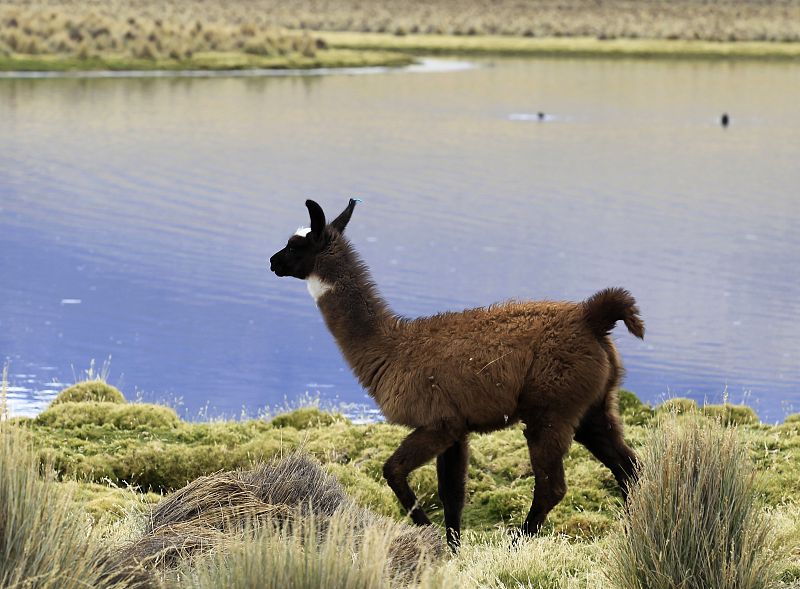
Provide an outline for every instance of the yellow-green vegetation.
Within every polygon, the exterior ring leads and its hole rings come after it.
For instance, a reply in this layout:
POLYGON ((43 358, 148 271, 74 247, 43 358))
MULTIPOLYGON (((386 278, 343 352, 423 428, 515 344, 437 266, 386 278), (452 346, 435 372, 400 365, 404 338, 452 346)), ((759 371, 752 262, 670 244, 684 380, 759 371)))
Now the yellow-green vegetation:
MULTIPOLYGON (((248 589, 255 586, 269 588, 305 588, 386 589, 408 585, 417 585, 418 574, 405 574, 392 569, 391 547, 398 541, 405 541, 397 527, 382 521, 361 530, 353 526, 347 512, 337 512, 329 519, 324 534, 313 517, 299 520, 294 526, 274 526, 255 535, 229 544, 225 551, 219 551, 206 558, 200 558, 180 573, 191 580, 190 586, 200 589, 248 589), (317 550, 309 551, 307 546, 314 546, 317 550)), ((431 583, 432 568, 418 573, 430 586, 445 586, 438 582, 431 583)))
MULTIPOLYGON (((131 485, 155 492, 169 492, 202 475, 249 465, 299 447, 321 461, 359 502, 387 515, 402 517, 397 502, 382 478, 382 465, 408 432, 402 427, 379 423, 355 425, 340 415, 308 407, 277 416, 270 420, 187 422, 179 419, 173 410, 163 406, 141 403, 114 403, 92 401, 54 404, 36 417, 15 420, 27 426, 42 453, 64 477, 90 482, 109 481, 120 487, 131 485)), ((626 436, 634 446, 642 444, 649 426, 666 414, 696 412, 726 424, 737 423, 763 478, 760 492, 770 506, 800 500, 800 421, 791 415, 782 425, 761 425, 750 408, 730 404, 700 408, 693 401, 673 399, 654 410, 640 402, 632 393, 622 391, 620 403, 626 425, 626 436)), ((469 500, 465 513, 466 528, 489 530, 501 522, 518 523, 523 519, 530 502, 532 484, 531 469, 521 425, 491 434, 472 436, 468 491, 469 500)), ((581 446, 574 443, 566 459, 568 494, 550 517, 550 530, 581 537, 601 536, 617 518, 619 497, 613 476, 581 446)), ((430 464, 413 474, 412 481, 426 508, 438 513, 435 470, 430 464)))
POLYGON ((226 69, 335 67, 408 64, 411 58, 391 53, 328 48, 324 40, 305 31, 289 31, 272 24, 262 15, 255 13, 248 16, 241 10, 237 18, 228 18, 220 5, 208 11, 202 2, 188 10, 160 5, 133 10, 126 4, 113 2, 107 3, 78 2, 74 3, 14 2, 0 4, 0 70, 66 71, 71 70, 214 70, 226 69))
POLYGON ((136 3, 135 9, 120 0, 8 0, 0 5, 0 70, 157 70, 334 67, 376 65, 400 65, 411 61, 407 54, 526 55, 798 58, 800 41, 800 3, 790 0, 773 2, 738 0, 708 3, 702 0, 613 0, 602 2, 587 0, 447 0, 423 1, 301 0, 289 3, 278 0, 187 0, 166 4, 148 0, 136 3))
MULTIPOLYGON (((506 528, 520 523, 529 507, 533 482, 525 443, 519 426, 504 431, 472 437, 464 544, 459 557, 437 560, 416 570, 414 578, 393 579, 383 567, 390 545, 364 540, 358 555, 345 559, 332 557, 333 544, 347 546, 354 541, 351 529, 309 539, 317 531, 303 526, 262 530, 255 537, 236 535, 228 546, 188 560, 177 577, 162 577, 169 586, 243 586, 269 569, 274 580, 258 586, 279 587, 288 577, 306 579, 296 587, 317 586, 321 577, 345 587, 394 586, 447 587, 608 587, 612 548, 629 525, 613 477, 581 447, 574 444, 566 460, 568 495, 551 515, 542 536, 511 547, 506 528), (312 552, 305 548, 309 542, 318 548, 312 552)), ((123 545, 143 529, 147 505, 158 501, 158 493, 170 493, 201 476, 252 465, 300 450, 318 460, 327 472, 335 476, 355 505, 402 522, 407 521, 381 475, 382 464, 408 432, 403 428, 380 423, 355 425, 342 416, 307 407, 268 419, 195 423, 179 420, 171 410, 156 405, 93 401, 56 403, 37 417, 12 419, 65 483, 47 482, 66 489, 71 503, 111 545, 123 545)), ((751 512, 774 530, 762 539, 774 550, 771 583, 790 588, 800 581, 800 416, 790 416, 782 425, 762 425, 747 408, 733 405, 699 407, 689 400, 674 400, 654 409, 642 404, 633 394, 623 391, 619 399, 628 438, 654 472, 669 462, 672 475, 683 473, 683 463, 707 465, 710 488, 734 488, 747 472, 736 467, 719 470, 729 455, 740 465, 751 459, 756 474, 751 512), (710 428, 711 437, 685 438, 667 456, 653 439, 674 440, 672 433, 699 423, 710 428), (715 443, 714 431, 735 445, 715 443)), ((412 485, 435 520, 441 523, 433 465, 427 465, 412 476, 412 485)), ((684 491, 687 482, 677 475, 661 482, 684 491)))
POLYGON ((479 35, 498 35, 524 37, 573 37, 729 41, 800 41, 800 5, 792 0, 757 1, 743 0, 724 0, 713 2, 701 0, 608 0, 604 2, 584 0, 409 0, 402 2, 391 0, 336 0, 297 0, 289 3, 278 0, 184 0, 167 4, 148 0, 137 1, 135 12, 122 0, 6 0, 5 5, 58 10, 70 15, 94 11, 95 15, 118 14, 126 18, 140 16, 160 21, 165 29, 182 23, 191 28, 199 21, 202 25, 237 26, 250 23, 258 29, 279 28, 299 30, 386 33, 395 35, 424 34, 468 36, 479 35))
POLYGON ((105 566, 110 555, 89 525, 81 509, 74 509, 72 490, 56 482, 48 469, 41 475, 41 466, 35 454, 29 450, 29 440, 17 429, 0 423, 0 587, 16 587, 74 589, 101 586, 110 588, 127 586, 122 579, 131 575, 121 569, 112 574, 105 566))
POLYGON ((125 403, 126 401, 121 391, 99 378, 95 379, 87 380, 79 382, 61 391, 51 403, 51 407, 58 404, 70 402, 84 402, 91 401, 115 403, 125 403))
POLYGON ((359 50, 378 50, 431 55, 504 56, 599 57, 701 58, 706 59, 740 58, 751 59, 800 59, 800 44, 796 41, 771 42, 750 40, 746 41, 709 41, 704 39, 640 38, 615 38, 587 36, 547 37, 493 35, 452 35, 412 34, 396 35, 377 33, 327 31, 318 33, 331 48, 359 50))
POLYGON ((616 586, 628 589, 671 589, 678 586, 688 589, 759 589, 771 586, 777 577, 769 524, 758 505, 753 466, 746 446, 741 443, 735 429, 725 429, 719 419, 708 420, 695 413, 689 418, 668 421, 650 437, 644 447, 639 481, 630 499, 624 521, 624 532, 612 542, 613 565, 608 569, 616 586))

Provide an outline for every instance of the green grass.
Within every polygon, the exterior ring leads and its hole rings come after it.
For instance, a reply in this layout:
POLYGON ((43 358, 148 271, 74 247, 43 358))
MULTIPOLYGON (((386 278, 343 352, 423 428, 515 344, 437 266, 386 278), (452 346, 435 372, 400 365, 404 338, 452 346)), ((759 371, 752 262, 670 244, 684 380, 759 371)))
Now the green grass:
MULTIPOLYGON (((408 432, 404 428, 383 423, 355 425, 343 417, 308 407, 276 416, 271 420, 188 422, 178 419, 171 409, 150 404, 88 401, 57 403, 36 417, 11 420, 22 426, 41 459, 53 465, 73 504, 103 528, 126 527, 132 512, 142 512, 163 493, 169 493, 202 475, 243 467, 300 449, 319 460, 325 469, 336 477, 356 504, 401 522, 406 520, 381 474, 383 463, 408 432)), ((554 509, 540 538, 524 542, 516 552, 510 550, 505 528, 519 525, 529 507, 533 482, 525 442, 519 425, 493 434, 472 436, 467 503, 464 514, 465 544, 461 556, 438 565, 426 583, 436 586, 533 587, 603 587, 606 582, 602 572, 611 541, 621 530, 621 501, 613 476, 576 443, 566 459, 567 497, 554 509)), ((699 407, 687 400, 673 400, 655 410, 643 404, 633 395, 624 391, 620 396, 628 440, 640 451, 664 421, 699 420, 710 423, 738 423, 736 434, 756 468, 757 509, 778 529, 777 574, 787 588, 800 577, 800 418, 791 415, 783 424, 769 426, 756 421, 748 408, 732 405, 699 407)), ((427 465, 412 475, 411 484, 436 523, 442 525, 433 465, 427 465)), ((245 560, 252 557, 245 544, 232 553, 245 560)))
MULTIPOLYGON (((267 420, 192 422, 181 421, 170 408, 142 403, 119 404, 88 402, 55 404, 35 418, 17 420, 27 426, 43 457, 52 463, 61 476, 96 483, 110 481, 121 488, 131 484, 152 492, 169 492, 202 475, 248 465, 300 447, 320 460, 358 501, 386 515, 401 517, 397 502, 382 479, 382 465, 408 432, 402 427, 379 423, 356 425, 339 415, 333 415, 308 407, 267 420)), ((472 436, 468 491, 469 501, 464 515, 466 527, 488 531, 500 523, 520 523, 529 507, 532 485, 531 469, 520 425, 493 434, 472 436)), ((763 477, 761 493, 768 504, 775 506, 800 499, 800 421, 790 418, 781 425, 769 426, 753 421, 750 409, 730 405, 705 407, 707 418, 742 423, 741 432, 763 477)), ((566 459, 568 494, 549 519, 549 530, 584 538, 604 534, 617 519, 619 496, 613 477, 581 446, 574 443, 566 459)), ((621 401, 627 425, 626 436, 635 447, 642 444, 649 427, 664 415, 665 409, 651 410, 632 395, 624 392, 621 401)), ((434 465, 427 465, 412 475, 412 483, 425 507, 440 517, 434 465)), ((672 400, 668 406, 682 403, 672 400)))
POLYGON ((100 378, 96 378, 79 382, 61 391, 52 402, 51 406, 63 403, 74 402, 82 402, 93 401, 125 404, 125 399, 122 393, 117 388, 110 385, 100 378))

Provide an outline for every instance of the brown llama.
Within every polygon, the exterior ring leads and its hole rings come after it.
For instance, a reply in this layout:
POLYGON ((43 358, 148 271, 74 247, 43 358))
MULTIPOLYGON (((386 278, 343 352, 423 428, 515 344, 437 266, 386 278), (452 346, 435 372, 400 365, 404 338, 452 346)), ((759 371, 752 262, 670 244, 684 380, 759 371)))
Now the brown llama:
POLYGON ((447 540, 453 550, 458 549, 468 461, 468 433, 499 430, 522 420, 535 480, 532 506, 520 530, 525 534, 535 534, 551 510, 566 493, 563 459, 574 438, 612 471, 625 497, 636 472, 636 456, 624 440, 616 395, 623 369, 609 333, 620 319, 634 336, 643 338, 644 326, 632 295, 619 287, 602 290, 583 302, 509 302, 458 312, 449 312, 413 320, 396 316, 379 295, 364 263, 343 234, 357 201, 351 199, 344 211, 328 225, 320 205, 307 199, 311 229, 299 229, 270 260, 270 268, 278 277, 291 276, 305 281, 342 353, 362 385, 376 401, 387 421, 414 429, 383 466, 384 477, 416 525, 431 524, 407 481, 410 473, 436 457, 438 490, 443 506, 447 540))

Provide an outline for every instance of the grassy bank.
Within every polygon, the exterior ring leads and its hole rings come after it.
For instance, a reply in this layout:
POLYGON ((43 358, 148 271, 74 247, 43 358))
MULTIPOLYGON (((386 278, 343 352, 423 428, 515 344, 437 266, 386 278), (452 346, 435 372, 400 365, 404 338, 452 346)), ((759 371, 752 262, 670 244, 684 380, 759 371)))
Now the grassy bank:
POLYGON ((147 11, 134 11, 122 6, 94 6, 89 3, 68 6, 34 3, 0 6, 0 71, 151 70, 207 70, 359 67, 381 65, 395 66, 411 63, 412 58, 392 52, 342 48, 330 49, 322 38, 304 31, 290 31, 258 20, 237 22, 209 18, 200 10, 194 20, 184 13, 147 11))
POLYGON ((0 58, 0 71, 48 72, 103 71, 207 71, 265 69, 281 70, 286 69, 343 68, 386 66, 393 67, 407 65, 414 62, 411 56, 390 52, 364 50, 330 49, 307 56, 299 54, 277 55, 256 55, 240 52, 201 52, 185 58, 175 59, 169 57, 148 59, 112 54, 85 58, 59 55, 27 55, 15 54, 0 58))
POLYGON ((612 39, 580 36, 570 37, 523 37, 492 35, 451 35, 409 34, 399 35, 372 33, 322 31, 317 33, 329 47, 356 50, 391 51, 417 55, 571 57, 682 58, 721 59, 771 59, 800 60, 800 42, 730 41, 712 41, 673 39, 642 39, 622 38, 612 39))
MULTIPOLYGON (((393 495, 382 479, 381 466, 407 433, 404 428, 378 423, 355 425, 342 416, 307 407, 266 419, 243 421, 185 422, 166 406, 126 402, 116 394, 97 395, 105 386, 89 384, 70 398, 62 398, 37 417, 14 419, 43 461, 52 465, 74 506, 90 514, 98 527, 105 530, 130 526, 131 513, 145 513, 147 507, 196 478, 223 470, 251 467, 255 463, 291 453, 298 448, 320 462, 326 472, 335 476, 355 505, 399 522, 406 521, 393 495)), ((505 527, 521 523, 530 504, 533 481, 526 447, 519 426, 508 430, 472 437, 467 503, 463 520, 468 531, 462 555, 437 568, 431 586, 449 586, 446 579, 470 579, 483 587, 602 587, 606 578, 598 571, 620 527, 621 500, 612 476, 579 445, 573 445, 565 463, 569 493, 551 515, 542 538, 525 544, 521 551, 510 551, 505 527)), ((654 409, 642 404, 632 393, 622 393, 622 406, 627 438, 641 451, 664 420, 699 419, 736 428, 736 438, 755 467, 759 516, 778 528, 781 568, 776 578, 787 588, 800 581, 800 415, 791 416, 781 425, 764 425, 748 407, 729 405, 699 408, 691 401, 676 398, 654 409)), ((412 476, 412 485, 436 523, 441 523, 434 468, 430 464, 412 476)), ((241 558, 249 558, 250 544, 241 545, 241 558)))
POLYGON ((220 0, 183 0, 168 6, 148 0, 138 3, 135 10, 121 0, 11 0, 0 5, 0 70, 185 70, 336 67, 375 65, 400 65, 411 62, 411 54, 551 56, 769 58, 800 59, 800 4, 793 2, 750 2, 743 0, 710 3, 697 0, 635 2, 620 0, 599 3, 586 0, 471 0, 467 3, 451 0, 396 2, 387 0, 365 3, 354 0, 304 0, 290 3, 268 0, 224 2, 220 0))

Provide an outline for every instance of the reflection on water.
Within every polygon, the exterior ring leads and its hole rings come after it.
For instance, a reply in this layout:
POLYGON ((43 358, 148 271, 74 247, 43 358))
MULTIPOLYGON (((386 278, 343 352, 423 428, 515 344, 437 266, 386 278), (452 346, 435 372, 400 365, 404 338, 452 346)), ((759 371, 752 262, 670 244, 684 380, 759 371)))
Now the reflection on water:
POLYGON ((800 203, 800 110, 800 66, 792 64, 621 61, 531 60, 490 63, 465 71, 320 77, 0 80, 0 263, 0 354, 11 359, 11 406, 15 413, 33 413, 94 360, 112 356, 111 378, 130 398, 181 399, 190 417, 204 407, 229 416, 291 401, 306 392, 332 402, 372 405, 349 373, 302 283, 269 274, 266 260, 307 217, 302 201, 311 196, 333 211, 342 208, 352 194, 363 199, 348 230, 395 310, 410 316, 478 305, 513 297, 582 299, 605 285, 626 285, 638 299, 648 330, 644 344, 619 329, 615 332, 627 370, 626 386, 652 402, 671 395, 750 402, 766 420, 800 410, 800 203), (731 113, 730 128, 718 125, 721 112, 731 113))

